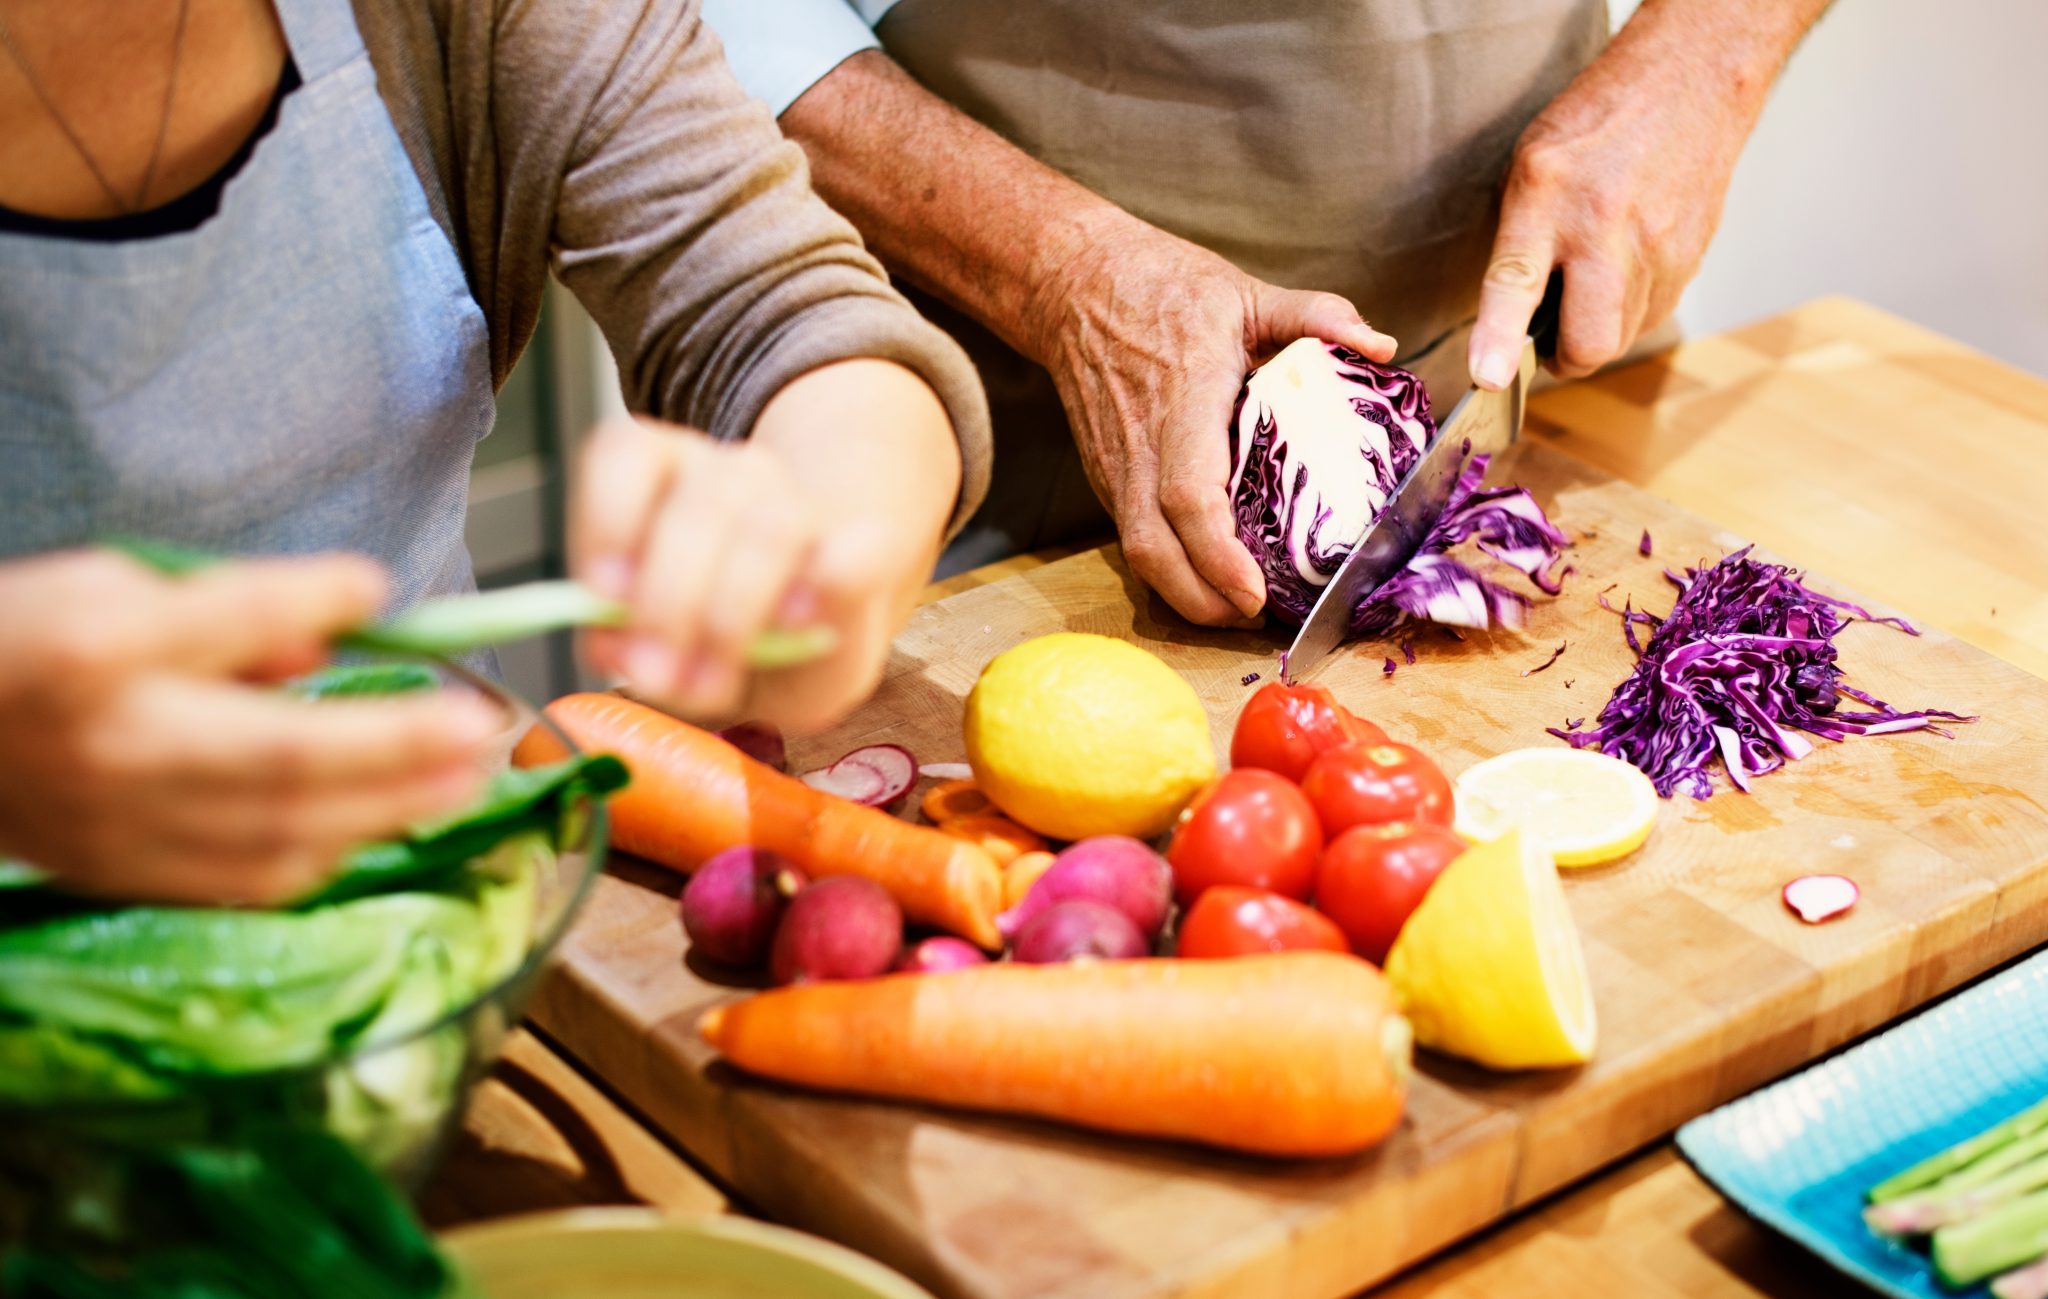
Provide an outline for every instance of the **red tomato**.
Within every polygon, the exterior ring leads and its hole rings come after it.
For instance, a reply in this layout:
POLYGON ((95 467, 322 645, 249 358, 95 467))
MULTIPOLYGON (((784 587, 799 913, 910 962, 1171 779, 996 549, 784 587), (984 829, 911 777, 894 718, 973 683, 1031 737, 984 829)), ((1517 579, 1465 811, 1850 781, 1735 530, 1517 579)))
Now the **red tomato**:
POLYGON ((1269 771, 1244 767, 1227 772, 1198 795, 1182 815, 1167 852, 1178 900, 1185 906, 1211 885, 1233 885, 1263 889, 1304 901, 1310 894, 1323 833, 1308 799, 1297 785, 1269 771))
POLYGON ((1315 758, 1325 751, 1347 743, 1382 744, 1388 739, 1380 728, 1342 708, 1326 688, 1313 685, 1291 686, 1275 681, 1260 688, 1241 709, 1233 734, 1230 757, 1232 767, 1266 769, 1299 783, 1315 758))
POLYGON ((1387 824, 1355 826, 1338 834, 1325 850, 1317 872, 1316 901, 1322 912, 1347 935, 1355 952, 1377 964, 1382 964, 1401 928, 1443 868, 1469 848, 1457 834, 1440 826, 1396 822, 1387 824))
POLYGON ((1183 919, 1178 940, 1178 954, 1185 958, 1218 958, 1293 950, 1349 951, 1349 944, 1343 931, 1329 919, 1303 903, 1270 892, 1231 886, 1218 886, 1204 891, 1183 919))
POLYGON ((1453 821, 1453 796, 1451 783, 1430 759, 1408 745, 1392 743, 1347 746, 1327 751, 1312 764, 1301 785, 1314 807, 1327 836, 1332 837, 1355 825, 1410 821, 1449 827, 1453 821))

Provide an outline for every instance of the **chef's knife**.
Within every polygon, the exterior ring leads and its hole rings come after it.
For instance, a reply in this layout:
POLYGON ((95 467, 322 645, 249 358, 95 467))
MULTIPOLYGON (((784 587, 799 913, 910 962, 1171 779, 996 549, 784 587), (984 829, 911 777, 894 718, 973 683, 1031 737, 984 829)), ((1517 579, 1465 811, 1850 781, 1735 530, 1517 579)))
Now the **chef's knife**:
POLYGON ((1304 678, 1343 642, 1355 606, 1409 563, 1442 512, 1469 454, 1494 454, 1506 449, 1519 436, 1527 393, 1539 352, 1547 358, 1554 349, 1562 273, 1553 272, 1545 297, 1535 313, 1515 381, 1499 392, 1484 391, 1469 383, 1468 351, 1473 322, 1466 321, 1402 365, 1423 381, 1433 411, 1451 409, 1438 423, 1438 436, 1396 488, 1392 498, 1326 586, 1281 662, 1282 681, 1292 684, 1304 678))

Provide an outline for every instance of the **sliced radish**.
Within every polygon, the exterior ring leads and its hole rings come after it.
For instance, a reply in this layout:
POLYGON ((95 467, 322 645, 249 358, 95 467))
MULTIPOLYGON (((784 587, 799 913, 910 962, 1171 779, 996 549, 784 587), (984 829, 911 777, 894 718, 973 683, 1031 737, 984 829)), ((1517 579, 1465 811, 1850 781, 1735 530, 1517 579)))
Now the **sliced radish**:
POLYGON ((924 777, 938 780, 973 779, 972 767, 965 763, 949 763, 927 763, 919 767, 919 774, 924 777))
POLYGON ((829 766, 803 774, 801 778, 806 784, 856 803, 892 810, 901 803, 918 779, 918 768, 914 755, 897 744, 870 745, 850 752, 829 766))
POLYGON ((1807 923, 1818 924, 1851 910, 1860 897, 1859 887, 1848 877, 1832 874, 1802 876, 1786 884, 1781 894, 1785 905, 1807 923))
POLYGON ((775 726, 765 723, 748 722, 729 727, 719 732, 719 736, 749 756, 779 771, 786 770, 786 748, 783 735, 775 726))

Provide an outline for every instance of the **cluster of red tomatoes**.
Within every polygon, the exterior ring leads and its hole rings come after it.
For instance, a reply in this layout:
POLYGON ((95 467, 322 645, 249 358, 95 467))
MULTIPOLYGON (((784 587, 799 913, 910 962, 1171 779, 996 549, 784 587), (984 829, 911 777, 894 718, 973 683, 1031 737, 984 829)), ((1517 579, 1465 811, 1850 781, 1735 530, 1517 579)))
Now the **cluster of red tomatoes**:
POLYGON ((1219 957, 1292 949, 1349 950, 1382 964, 1401 927, 1441 870, 1469 847, 1453 830, 1453 795, 1450 781, 1429 758, 1341 706, 1324 687, 1269 683, 1246 702, 1233 732, 1230 769, 1192 801, 1174 832, 1167 854, 1183 914, 1178 951, 1184 957, 1219 957))

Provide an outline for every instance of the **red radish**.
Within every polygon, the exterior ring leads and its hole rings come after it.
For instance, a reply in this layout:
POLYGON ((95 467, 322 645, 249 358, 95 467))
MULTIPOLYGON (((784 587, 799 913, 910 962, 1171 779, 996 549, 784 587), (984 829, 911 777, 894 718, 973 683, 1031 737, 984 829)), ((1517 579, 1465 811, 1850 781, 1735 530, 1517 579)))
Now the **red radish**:
POLYGON ((1847 912, 1860 898, 1860 889, 1849 877, 1832 874, 1804 876, 1793 880, 1783 887, 1782 898, 1785 905, 1807 923, 1818 924, 1847 912))
POLYGON ((738 969, 758 968, 766 961, 776 930, 792 898, 809 882, 803 872, 778 853, 744 846, 720 852, 705 862, 690 878, 680 897, 680 919, 694 951, 715 963, 738 969))
POLYGON ((959 762, 955 763, 927 763, 918 767, 921 776, 937 780, 972 780, 972 770, 968 763, 959 762))
POLYGON ((896 972, 925 973, 939 973, 955 971, 988 963, 988 957, 972 944, 952 936, 938 936, 925 939, 907 948, 892 967, 896 972))
POLYGON ((1138 927, 1126 914, 1104 903, 1081 898, 1074 898, 1052 904, 1021 930, 1012 949, 1015 960, 1029 964, 1050 964, 1083 959, 1132 959, 1148 956, 1152 947, 1138 927))
POLYGON ((905 748, 892 744, 878 744, 852 750, 827 767, 805 773, 800 777, 806 784, 862 805, 895 810, 918 780, 918 767, 915 757, 905 748))
POLYGON ((868 978, 886 972, 895 961, 903 942, 903 920, 900 908, 884 889, 871 881, 855 876, 832 876, 804 888, 790 904, 774 940, 771 958, 771 975, 778 984, 819 980, 868 978))
POLYGON ((1015 938, 1038 916, 1057 902, 1078 898, 1104 903, 1126 915, 1150 943, 1164 927, 1172 897, 1172 873, 1165 859, 1140 840, 1123 836, 1100 836, 1078 841, 1060 852, 1017 905, 997 917, 997 927, 1006 937, 1015 938))
POLYGON ((786 771, 786 746, 782 733, 772 724, 747 722, 730 727, 718 732, 719 737, 754 759, 778 771, 786 771))

